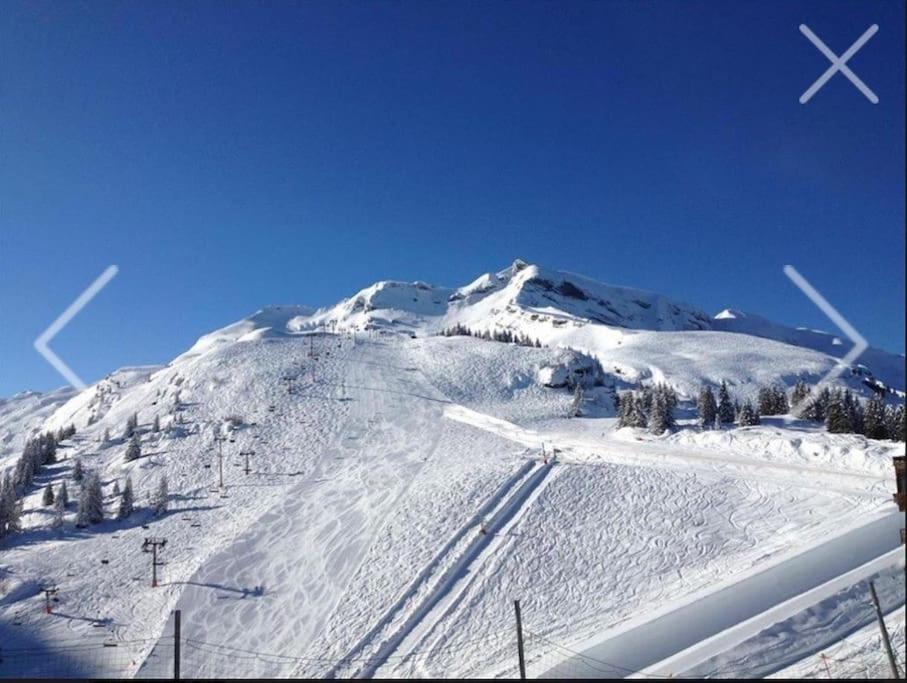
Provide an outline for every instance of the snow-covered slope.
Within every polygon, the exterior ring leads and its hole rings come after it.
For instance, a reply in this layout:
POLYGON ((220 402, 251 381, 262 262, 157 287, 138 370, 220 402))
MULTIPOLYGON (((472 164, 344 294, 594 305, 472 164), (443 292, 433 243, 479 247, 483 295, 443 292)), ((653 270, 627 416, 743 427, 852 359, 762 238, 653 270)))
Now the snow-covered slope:
MULTIPOLYGON (((25 533, 3 542, 0 558, 0 636, 5 674, 152 675, 167 657, 166 630, 171 609, 182 609, 186 676, 513 675, 512 599, 521 598, 535 673, 553 666, 551 641, 566 647, 593 640, 628 622, 648 619, 651 606, 692 599, 717 581, 732 583, 785 562, 805 544, 833 544, 846 531, 890 514, 890 456, 903 450, 898 444, 832 434, 788 417, 733 431, 700 432, 686 419, 676 434, 654 437, 613 425, 613 391, 645 380, 670 381, 688 397, 704 382, 730 381, 737 396, 746 397, 760 384, 818 377, 836 362, 830 353, 735 331, 717 330, 702 312, 666 298, 521 263, 457 289, 382 282, 331 308, 270 307, 206 336, 165 366, 121 369, 79 394, 58 396, 52 414, 28 413, 52 430, 73 423, 79 432, 59 448, 60 462, 45 468, 25 499, 25 533), (102 476, 108 520, 84 530, 74 529, 72 506, 62 533, 53 532, 40 489, 70 480, 75 457, 102 476), (566 419, 573 394, 544 382, 581 353, 597 358, 605 374, 588 394, 587 419, 566 419), (434 334, 456 325, 491 331, 507 330, 543 342, 540 348, 434 334), (130 475, 141 509, 127 520, 115 520, 114 485, 130 475), (149 587, 150 561, 140 546, 148 536, 167 538, 161 587, 149 587), (123 429, 130 415, 138 413, 142 458, 126 463, 123 429), (162 474, 170 480, 171 512, 152 517, 147 502, 162 474), (42 614, 41 584, 60 587, 57 615, 42 614), (61 654, 57 645, 76 641, 79 647, 61 654), (217 486, 222 451, 225 489, 217 486)), ((15 424, 29 424, 20 403, 15 424)))
MULTIPOLYGON (((817 330, 802 328, 794 328, 776 323, 756 314, 742 312, 730 309, 726 309, 715 316, 712 325, 713 329, 776 340, 787 344, 814 350, 835 358, 842 358, 852 349, 852 342, 841 336, 817 330)), ((870 346, 862 354, 854 370, 864 376, 868 375, 873 376, 888 386, 904 391, 905 385, 905 357, 870 346)))
POLYGON ((0 468, 8 457, 19 455, 27 439, 42 428, 45 421, 59 406, 68 400, 76 393, 72 388, 67 387, 48 393, 27 392, 15 395, 7 399, 0 398, 0 468))

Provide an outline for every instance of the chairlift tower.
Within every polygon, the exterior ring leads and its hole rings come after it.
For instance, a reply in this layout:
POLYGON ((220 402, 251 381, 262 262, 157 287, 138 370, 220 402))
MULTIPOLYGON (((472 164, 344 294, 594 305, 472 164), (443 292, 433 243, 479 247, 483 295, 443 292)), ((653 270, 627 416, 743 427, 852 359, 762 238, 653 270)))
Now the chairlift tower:
POLYGON ((152 587, 158 587, 157 576, 157 567, 163 565, 163 562, 159 562, 157 558, 158 548, 164 549, 167 542, 165 538, 150 537, 146 537, 141 547, 142 552, 152 553, 152 587))

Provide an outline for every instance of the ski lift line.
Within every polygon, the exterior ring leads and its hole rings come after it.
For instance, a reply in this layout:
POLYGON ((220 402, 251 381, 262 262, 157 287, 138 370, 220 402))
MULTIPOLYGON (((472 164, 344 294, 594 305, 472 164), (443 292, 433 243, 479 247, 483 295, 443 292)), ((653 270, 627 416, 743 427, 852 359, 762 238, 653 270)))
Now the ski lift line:
MULTIPOLYGON (((377 657, 373 656, 357 658, 353 657, 339 660, 327 657, 304 657, 279 653, 269 653, 202 641, 185 637, 182 641, 198 648, 210 648, 203 651, 213 654, 230 653, 239 653, 247 656, 238 658, 255 659, 260 657, 285 660, 289 662, 317 662, 342 664, 356 662, 370 662, 377 661, 377 657)), ((382 659, 403 659, 418 655, 431 654, 446 651, 458 651, 467 647, 512 638, 512 634, 507 630, 485 637, 451 644, 447 646, 435 648, 426 648, 422 650, 415 650, 409 653, 394 655, 382 659)))

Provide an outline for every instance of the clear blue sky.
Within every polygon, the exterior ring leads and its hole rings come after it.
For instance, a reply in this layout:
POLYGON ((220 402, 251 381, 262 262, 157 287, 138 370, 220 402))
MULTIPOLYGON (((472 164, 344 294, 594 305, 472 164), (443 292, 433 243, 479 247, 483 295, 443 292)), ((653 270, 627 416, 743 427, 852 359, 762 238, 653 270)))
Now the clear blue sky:
POLYGON ((120 266, 120 274, 51 344, 84 380, 91 381, 122 365, 166 362, 204 333, 271 303, 329 304, 378 279, 421 279, 454 286, 518 258, 675 296, 713 312, 732 305, 787 323, 830 329, 830 324, 781 273, 789 262, 810 279, 873 344, 903 353, 905 281, 904 198, 904 2, 494 2, 53 2, 4 0, 0 22, 0 394, 61 386, 65 382, 32 348, 33 339, 110 263, 120 266), (839 73, 804 107, 797 98, 830 64, 797 30, 803 21, 839 55, 873 22, 881 30, 848 64, 882 99, 874 107, 839 73))

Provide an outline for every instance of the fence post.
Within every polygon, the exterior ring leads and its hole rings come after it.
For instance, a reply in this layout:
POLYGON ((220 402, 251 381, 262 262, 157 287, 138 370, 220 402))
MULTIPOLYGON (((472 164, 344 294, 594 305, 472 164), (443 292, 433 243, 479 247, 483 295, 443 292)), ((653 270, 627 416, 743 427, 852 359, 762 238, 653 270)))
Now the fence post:
POLYGON ((897 666, 893 654, 889 637, 876 592, 873 581, 870 581, 869 584, 872 601, 876 611, 882 638, 883 644, 885 648, 893 678, 896 679, 900 678, 897 666))
POLYGON ((174 680, 180 680, 180 659, 181 655, 180 646, 180 636, 181 626, 180 622, 181 614, 181 610, 178 609, 174 611, 174 670, 173 674, 174 680))
POLYGON ((520 604, 519 600, 514 600, 514 604, 516 620, 518 650, 520 677, 521 680, 526 680, 526 675, 523 637, 521 618, 520 604))

